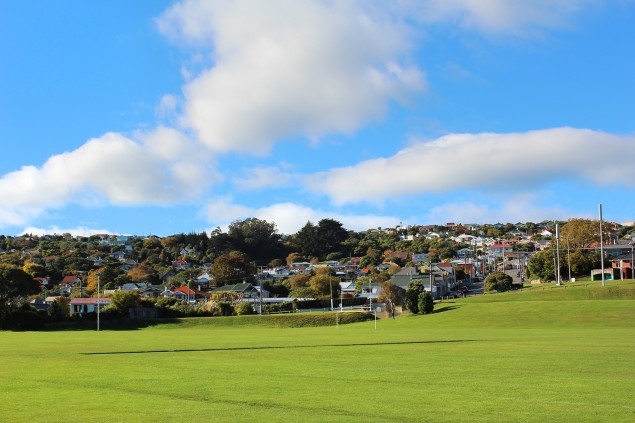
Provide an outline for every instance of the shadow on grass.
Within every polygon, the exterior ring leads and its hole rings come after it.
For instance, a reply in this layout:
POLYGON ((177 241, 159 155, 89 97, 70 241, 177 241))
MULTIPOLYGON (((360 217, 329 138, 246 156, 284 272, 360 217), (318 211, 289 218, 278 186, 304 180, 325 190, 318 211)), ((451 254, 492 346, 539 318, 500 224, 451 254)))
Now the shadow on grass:
POLYGON ((325 347, 329 348, 336 347, 382 346, 407 345, 439 344, 444 343, 483 342, 478 340, 438 340, 434 341, 413 341, 391 342, 359 343, 333 344, 309 345, 279 346, 236 347, 214 348, 190 349, 173 349, 151 350, 127 351, 95 352, 79 353, 82 355, 108 355, 131 354, 177 353, 198 352, 232 351, 253 350, 297 349, 308 348, 316 348, 325 347))
MULTIPOLYGON (((169 324, 175 324, 182 323, 176 318, 160 318, 162 319, 146 320, 133 320, 127 319, 103 321, 100 324, 100 330, 119 331, 129 331, 142 329, 158 325, 169 324)), ((79 331, 96 330, 96 321, 83 320, 85 321, 73 321, 50 323, 40 330, 46 332, 69 331, 79 331)))
POLYGON ((449 311, 460 308, 460 306, 456 305, 450 305, 452 306, 447 306, 436 308, 433 310, 432 314, 435 314, 444 312, 449 311))

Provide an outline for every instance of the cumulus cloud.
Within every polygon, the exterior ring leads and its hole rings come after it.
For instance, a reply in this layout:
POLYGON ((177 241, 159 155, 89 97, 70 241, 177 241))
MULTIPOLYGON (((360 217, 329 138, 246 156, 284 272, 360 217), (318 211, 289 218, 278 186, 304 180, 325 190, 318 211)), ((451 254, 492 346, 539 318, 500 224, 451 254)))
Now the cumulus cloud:
POLYGON ((635 170, 628 161, 615 159, 621 156, 632 157, 635 153, 635 137, 614 135, 598 131, 570 128, 556 128, 522 133, 498 134, 494 133, 472 134, 451 134, 432 141, 418 142, 400 151, 392 157, 369 160, 353 166, 333 169, 310 177, 307 183, 309 189, 328 195, 335 204, 367 202, 382 202, 386 199, 412 194, 439 193, 464 189, 507 190, 520 186, 527 188, 536 187, 557 180, 584 179, 600 185, 614 183, 632 186, 635 179, 635 170))
POLYGON ((575 216, 570 211, 558 206, 540 206, 540 197, 536 194, 519 194, 507 197, 504 201, 491 203, 487 202, 477 203, 469 201, 442 204, 431 208, 427 214, 426 221, 439 223, 444 222, 468 223, 485 222, 524 222, 529 221, 538 222, 548 219, 560 219, 565 220, 575 216))
POLYGON ((300 185, 302 180, 305 176, 297 173, 293 173, 274 167, 256 167, 246 171, 244 177, 236 177, 232 179, 233 184, 241 189, 250 190, 255 190, 265 188, 274 188, 294 186, 300 185))
POLYGON ((86 237, 98 234, 111 234, 111 232, 105 229, 96 229, 84 227, 68 228, 64 229, 57 226, 52 226, 47 229, 30 226, 20 232, 20 234, 29 234, 39 236, 61 234, 69 233, 74 236, 86 236, 86 237))
POLYGON ((285 234, 294 234, 309 221, 316 223, 323 218, 330 218, 340 221, 347 229, 362 231, 375 227, 395 227, 400 221, 397 217, 368 214, 364 215, 347 214, 316 209, 293 203, 278 203, 259 208, 254 208, 233 204, 230 198, 223 198, 210 200, 202 212, 209 222, 226 230, 229 224, 236 220, 253 217, 275 223, 279 232, 285 234))
POLYGON ((453 23, 463 29, 475 31, 488 35, 511 35, 523 37, 539 36, 545 29, 567 26, 572 18, 582 10, 594 4, 599 4, 599 0, 535 0, 529 1, 507 0, 421 0, 417 1, 407 1, 400 4, 416 20, 426 23, 453 23))
POLYGON ((160 204, 165 205, 195 199, 210 183, 214 177, 205 167, 205 155, 197 154, 196 145, 182 134, 169 128, 159 128, 143 136, 137 141, 116 133, 109 133, 89 141, 77 149, 51 157, 40 167, 26 166, 19 170, 6 174, 0 178, 0 196, 3 200, 3 207, 0 213, 0 225, 21 225, 52 208, 60 207, 68 203, 93 205, 105 202, 116 205, 160 204))
POLYGON ((213 48, 214 66, 204 71, 185 85, 183 124, 193 129, 202 142, 215 151, 267 152, 274 142, 300 136, 316 138, 328 133, 350 133, 369 121, 381 118, 390 100, 404 101, 425 86, 424 75, 419 69, 406 63, 410 42, 402 27, 391 20, 367 13, 358 3, 284 0, 266 2, 254 1, 204 1, 193 0, 181 2, 170 8, 157 22, 162 33, 180 41, 193 42, 213 48))

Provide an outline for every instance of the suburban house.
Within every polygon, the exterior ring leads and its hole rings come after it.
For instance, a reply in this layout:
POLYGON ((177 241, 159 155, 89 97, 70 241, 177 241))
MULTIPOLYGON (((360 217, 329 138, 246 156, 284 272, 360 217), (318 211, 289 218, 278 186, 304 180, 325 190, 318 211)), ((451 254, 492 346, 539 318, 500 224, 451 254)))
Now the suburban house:
POLYGON ((64 276, 62 280, 59 285, 61 292, 69 296, 72 290, 76 285, 81 287, 82 279, 78 276, 64 276))
MULTIPOLYGON (((98 299, 96 298, 73 298, 70 302, 70 314, 72 315, 76 314, 82 316, 85 314, 95 312, 97 311, 98 299)), ((99 298, 99 306, 102 310, 106 306, 110 304, 110 298, 99 298)))
MULTIPOLYGON (((219 287, 215 288, 211 293, 223 297, 225 293, 229 295, 227 296, 237 297, 241 299, 249 299, 260 298, 260 292, 258 288, 254 286, 250 283, 239 283, 237 284, 226 285, 219 287)), ((268 292, 263 289, 263 297, 268 296, 268 292)))
POLYGON ((495 244, 489 247, 489 251, 490 253, 495 255, 496 256, 503 256, 504 254, 511 253, 513 250, 513 246, 509 244, 495 244))
POLYGON ((199 299, 205 297, 205 293, 202 291, 196 289, 192 289, 186 286, 182 286, 172 290, 172 296, 177 299, 186 301, 189 299, 190 301, 199 299))

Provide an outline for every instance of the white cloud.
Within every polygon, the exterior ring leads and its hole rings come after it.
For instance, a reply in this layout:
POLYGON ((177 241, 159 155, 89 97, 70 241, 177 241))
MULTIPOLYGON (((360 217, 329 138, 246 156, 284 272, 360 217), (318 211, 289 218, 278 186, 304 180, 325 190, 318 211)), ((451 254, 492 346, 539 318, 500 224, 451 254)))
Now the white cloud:
POLYGON ((307 187, 312 191, 327 194, 337 206, 348 203, 372 202, 380 203, 389 198, 426 193, 442 193, 463 189, 509 191, 519 187, 528 188, 537 187, 556 180, 583 179, 600 185, 611 184, 633 186, 635 179, 635 169, 629 162, 617 158, 635 156, 635 136, 619 136, 597 131, 571 128, 557 128, 520 133, 500 134, 491 133, 477 134, 451 134, 432 141, 422 141, 409 146, 391 157, 370 160, 353 166, 338 168, 314 175, 308 179, 307 187))
POLYGON ((488 222, 492 223, 499 222, 539 222, 544 220, 559 219, 565 220, 574 216, 571 212, 559 206, 553 206, 545 207, 540 205, 540 194, 519 194, 507 197, 504 201, 493 203, 486 202, 478 203, 468 201, 464 202, 447 203, 431 208, 427 214, 426 222, 438 223, 453 222, 466 224, 467 223, 488 222))
POLYGON ((299 174, 286 172, 275 167, 256 167, 246 171, 246 175, 241 178, 236 177, 232 179, 233 184, 241 189, 250 190, 254 190, 264 188, 276 188, 300 185, 302 180, 306 176, 299 174))
POLYGON ((29 234, 39 236, 69 233, 74 236, 86 236, 86 237, 97 234, 111 234, 111 232, 105 229, 95 229, 84 227, 69 228, 65 229, 55 226, 49 227, 48 229, 29 226, 22 230, 19 234, 29 234))
POLYGON ((395 227, 400 221, 397 217, 367 214, 363 215, 346 214, 313 209, 309 207, 292 203, 279 203, 259 208, 254 208, 233 204, 229 198, 223 198, 210 201, 202 212, 209 222, 226 230, 229 224, 234 221, 253 217, 275 223, 279 232, 285 234, 294 234, 309 221, 316 223, 323 218, 331 218, 341 222, 346 229, 361 231, 376 227, 395 227))
POLYGON ((165 94, 161 99, 159 103, 155 109, 155 113, 159 119, 166 120, 173 120, 176 116, 176 112, 178 104, 178 99, 176 95, 170 94, 165 94))
POLYGON ((195 154, 197 150, 192 141, 176 131, 166 128, 159 128, 152 132, 141 136, 141 141, 137 142, 120 134, 109 133, 89 141, 76 150, 53 156, 46 161, 42 167, 26 166, 19 170, 6 174, 0 178, 0 196, 3 200, 3 207, 0 213, 0 226, 11 225, 21 225, 53 208, 61 207, 68 203, 92 205, 106 201, 115 205, 159 204, 164 205, 195 199, 210 184, 214 177, 206 168, 207 157, 203 154, 195 154))
POLYGON ((517 0, 425 0, 421 1, 407 1, 402 3, 409 14, 415 19, 425 23, 453 23, 464 29, 472 30, 489 35, 509 35, 527 37, 540 35, 544 29, 568 26, 571 18, 590 5, 599 4, 599 0, 533 0, 529 1, 517 0))
POLYGON ((404 63, 410 44, 403 27, 380 14, 370 15, 359 3, 351 2, 284 1, 191 1, 181 2, 170 8, 158 21, 159 29, 173 39, 205 45, 214 51, 214 66, 202 72, 184 87, 184 107, 183 124, 193 129, 203 143, 217 151, 267 152, 273 143, 292 137, 303 136, 314 138, 333 132, 351 133, 369 121, 381 118, 390 100, 405 100, 414 92, 422 90, 425 86, 423 73, 419 69, 404 63))

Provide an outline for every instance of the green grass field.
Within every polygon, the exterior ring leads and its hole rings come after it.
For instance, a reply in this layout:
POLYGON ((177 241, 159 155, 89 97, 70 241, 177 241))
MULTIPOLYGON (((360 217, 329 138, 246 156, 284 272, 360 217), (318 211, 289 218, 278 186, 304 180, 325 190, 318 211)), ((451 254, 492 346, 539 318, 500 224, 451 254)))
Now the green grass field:
POLYGON ((635 302, 631 283, 613 283, 598 293, 594 287, 508 293, 463 299, 437 304, 434 315, 408 316, 377 321, 352 324, 337 327, 279 328, 252 317, 189 319, 179 324, 159 325, 137 330, 18 332, 0 332, 0 421, 76 421, 87 422, 145 421, 391 422, 440 421, 635 422, 635 302), (619 296, 609 290, 621 289, 619 296))

